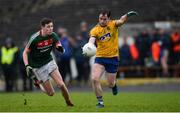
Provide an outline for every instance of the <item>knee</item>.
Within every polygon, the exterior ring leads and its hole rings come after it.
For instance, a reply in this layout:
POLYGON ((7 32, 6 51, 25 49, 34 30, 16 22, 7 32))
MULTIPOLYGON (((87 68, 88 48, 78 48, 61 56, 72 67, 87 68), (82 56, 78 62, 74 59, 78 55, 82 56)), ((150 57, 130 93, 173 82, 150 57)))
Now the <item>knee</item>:
POLYGON ((56 87, 61 88, 65 85, 63 81, 62 81, 56 85, 58 86, 56 87))
POLYGON ((47 92, 48 96, 53 96, 54 95, 54 91, 49 91, 47 92))
POLYGON ((99 82, 100 81, 99 78, 95 77, 92 76, 91 79, 92 82, 95 83, 99 82))

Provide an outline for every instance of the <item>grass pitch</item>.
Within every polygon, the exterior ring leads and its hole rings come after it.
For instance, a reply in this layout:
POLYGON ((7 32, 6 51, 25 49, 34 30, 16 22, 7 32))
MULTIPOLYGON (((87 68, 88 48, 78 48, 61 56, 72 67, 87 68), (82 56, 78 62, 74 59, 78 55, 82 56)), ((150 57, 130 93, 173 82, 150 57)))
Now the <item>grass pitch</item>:
POLYGON ((52 97, 50 97, 40 92, 28 92, 24 93, 0 93, 0 112, 32 112, 86 112, 165 112, 163 111, 170 112, 180 112, 180 92, 172 92, 150 93, 135 93, 137 92, 129 93, 121 93, 121 92, 116 96, 114 96, 109 92, 104 93, 104 99, 105 107, 103 108, 96 108, 95 104, 96 106, 97 101, 95 96, 94 93, 90 92, 71 92, 71 97, 75 105, 74 107, 67 107, 60 93, 61 92, 56 92, 56 94, 52 97), (25 102, 26 99, 26 104, 25 102))

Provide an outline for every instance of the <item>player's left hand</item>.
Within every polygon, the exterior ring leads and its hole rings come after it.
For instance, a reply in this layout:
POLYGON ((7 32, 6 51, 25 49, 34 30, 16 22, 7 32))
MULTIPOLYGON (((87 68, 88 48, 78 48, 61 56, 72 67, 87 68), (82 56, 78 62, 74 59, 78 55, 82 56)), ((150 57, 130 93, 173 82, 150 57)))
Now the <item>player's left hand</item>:
POLYGON ((127 17, 136 16, 139 14, 135 11, 131 11, 127 13, 127 17))
POLYGON ((24 66, 26 67, 27 76, 32 79, 35 77, 33 72, 33 68, 29 65, 24 66))
POLYGON ((61 46, 57 46, 56 48, 62 55, 65 51, 65 49, 61 46))

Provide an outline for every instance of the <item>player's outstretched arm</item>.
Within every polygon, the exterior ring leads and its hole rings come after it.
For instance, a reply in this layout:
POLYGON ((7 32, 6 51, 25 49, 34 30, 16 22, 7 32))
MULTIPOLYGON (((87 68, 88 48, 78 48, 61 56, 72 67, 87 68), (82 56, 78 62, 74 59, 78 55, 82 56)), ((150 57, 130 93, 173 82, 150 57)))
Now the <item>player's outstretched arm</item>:
POLYGON ((129 17, 133 16, 137 16, 139 14, 135 11, 129 11, 129 12, 122 16, 121 17, 119 20, 116 20, 116 26, 120 26, 124 24, 127 20, 129 17))

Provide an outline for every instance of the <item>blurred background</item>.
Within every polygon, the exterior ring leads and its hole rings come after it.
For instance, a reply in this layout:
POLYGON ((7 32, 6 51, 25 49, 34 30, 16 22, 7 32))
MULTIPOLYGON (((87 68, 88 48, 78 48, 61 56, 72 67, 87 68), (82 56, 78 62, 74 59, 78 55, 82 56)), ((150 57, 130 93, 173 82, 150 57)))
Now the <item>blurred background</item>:
MULTIPOLYGON (((169 90, 180 91, 179 84, 180 86, 180 14, 179 16, 180 8, 180 0, 98 0, 0 0, 0 49, 1 47, 0 54, 0 91, 14 92, 15 91, 33 91, 37 90, 33 86, 32 81, 27 78, 24 65, 22 59, 22 52, 29 38, 32 34, 40 29, 39 22, 43 17, 53 18, 55 27, 54 30, 59 36, 62 44, 66 50, 65 54, 61 55, 54 51, 54 57, 56 60, 64 80, 69 88, 76 89, 84 87, 87 89, 91 87, 90 82, 90 76, 91 64, 93 63, 94 57, 90 58, 82 56, 81 48, 88 40, 89 31, 98 21, 98 10, 103 7, 106 7, 110 9, 112 13, 112 19, 117 19, 129 11, 133 10, 138 12, 140 16, 130 18, 127 23, 120 28, 119 39, 120 60, 119 64, 120 66, 117 77, 117 82, 121 89, 126 91, 143 90, 169 90), (10 52, 2 52, 9 48, 10 52)), ((105 76, 104 76, 101 82, 106 86, 105 76)))

